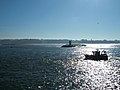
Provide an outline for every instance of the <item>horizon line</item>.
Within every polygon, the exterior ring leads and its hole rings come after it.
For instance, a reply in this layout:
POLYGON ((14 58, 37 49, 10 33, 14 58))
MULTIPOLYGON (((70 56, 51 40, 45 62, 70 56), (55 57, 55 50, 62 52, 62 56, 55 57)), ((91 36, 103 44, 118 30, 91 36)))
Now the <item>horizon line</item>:
POLYGON ((72 41, 76 40, 81 41, 81 40, 94 41, 106 41, 104 40, 109 41, 120 41, 119 39, 73 39, 59 38, 0 38, 0 40, 74 40, 72 41))

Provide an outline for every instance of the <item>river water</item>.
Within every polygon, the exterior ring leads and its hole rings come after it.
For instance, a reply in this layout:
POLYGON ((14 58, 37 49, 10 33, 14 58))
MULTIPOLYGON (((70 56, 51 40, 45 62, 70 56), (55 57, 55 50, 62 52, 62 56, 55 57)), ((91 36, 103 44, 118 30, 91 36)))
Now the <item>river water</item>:
POLYGON ((71 48, 61 48, 61 44, 30 44, 28 45, 12 45, 14 46, 6 45, 0 45, 0 90, 120 90, 120 44, 87 44, 87 46, 71 48), (84 60, 84 54, 91 54, 91 50, 92 51, 97 49, 101 50, 99 51, 106 50, 109 57, 109 60, 104 61, 104 60, 97 61, 93 60, 84 60))

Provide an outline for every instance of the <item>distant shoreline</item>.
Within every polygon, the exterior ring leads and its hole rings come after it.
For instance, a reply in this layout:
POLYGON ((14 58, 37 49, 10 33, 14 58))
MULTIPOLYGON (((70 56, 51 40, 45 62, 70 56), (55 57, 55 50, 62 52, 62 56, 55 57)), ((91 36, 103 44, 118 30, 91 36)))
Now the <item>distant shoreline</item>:
MULTIPOLYGON (((0 42, 0 44, 4 45, 7 44, 39 44, 50 43, 54 43, 52 44, 57 43, 66 43, 66 45, 69 41, 69 39, 1 39, 0 42)), ((72 43, 76 43, 81 44, 79 43, 92 44, 109 44, 116 43, 114 44, 119 43, 120 43, 120 40, 92 40, 82 39, 80 40, 72 40, 71 39, 72 43)))

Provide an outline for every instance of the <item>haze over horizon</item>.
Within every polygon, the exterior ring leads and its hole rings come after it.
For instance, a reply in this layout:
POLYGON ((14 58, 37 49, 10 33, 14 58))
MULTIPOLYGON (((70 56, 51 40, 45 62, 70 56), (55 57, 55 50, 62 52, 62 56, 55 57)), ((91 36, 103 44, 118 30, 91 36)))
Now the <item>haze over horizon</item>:
POLYGON ((0 13, 1 11, 0 18, 0 39, 25 39, 23 38, 34 39, 75 39, 79 40, 82 39, 105 40, 103 39, 112 40, 116 40, 114 39, 120 40, 120 4, 120 0, 0 0, 0 13))

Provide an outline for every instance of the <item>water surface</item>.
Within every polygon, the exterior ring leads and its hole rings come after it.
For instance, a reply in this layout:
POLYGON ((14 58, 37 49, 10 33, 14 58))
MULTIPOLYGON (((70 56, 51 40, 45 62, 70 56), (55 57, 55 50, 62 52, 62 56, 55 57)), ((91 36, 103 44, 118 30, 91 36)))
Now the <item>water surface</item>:
POLYGON ((0 90, 120 90, 120 44, 89 44, 85 47, 65 48, 61 48, 61 45, 57 44, 33 44, 29 45, 12 45, 14 46, 6 45, 0 46, 0 90), (97 49, 98 47, 100 51, 105 50, 107 51, 109 58, 110 59, 106 61, 102 60, 98 61, 90 60, 84 60, 84 54, 91 54, 91 51, 97 49))

